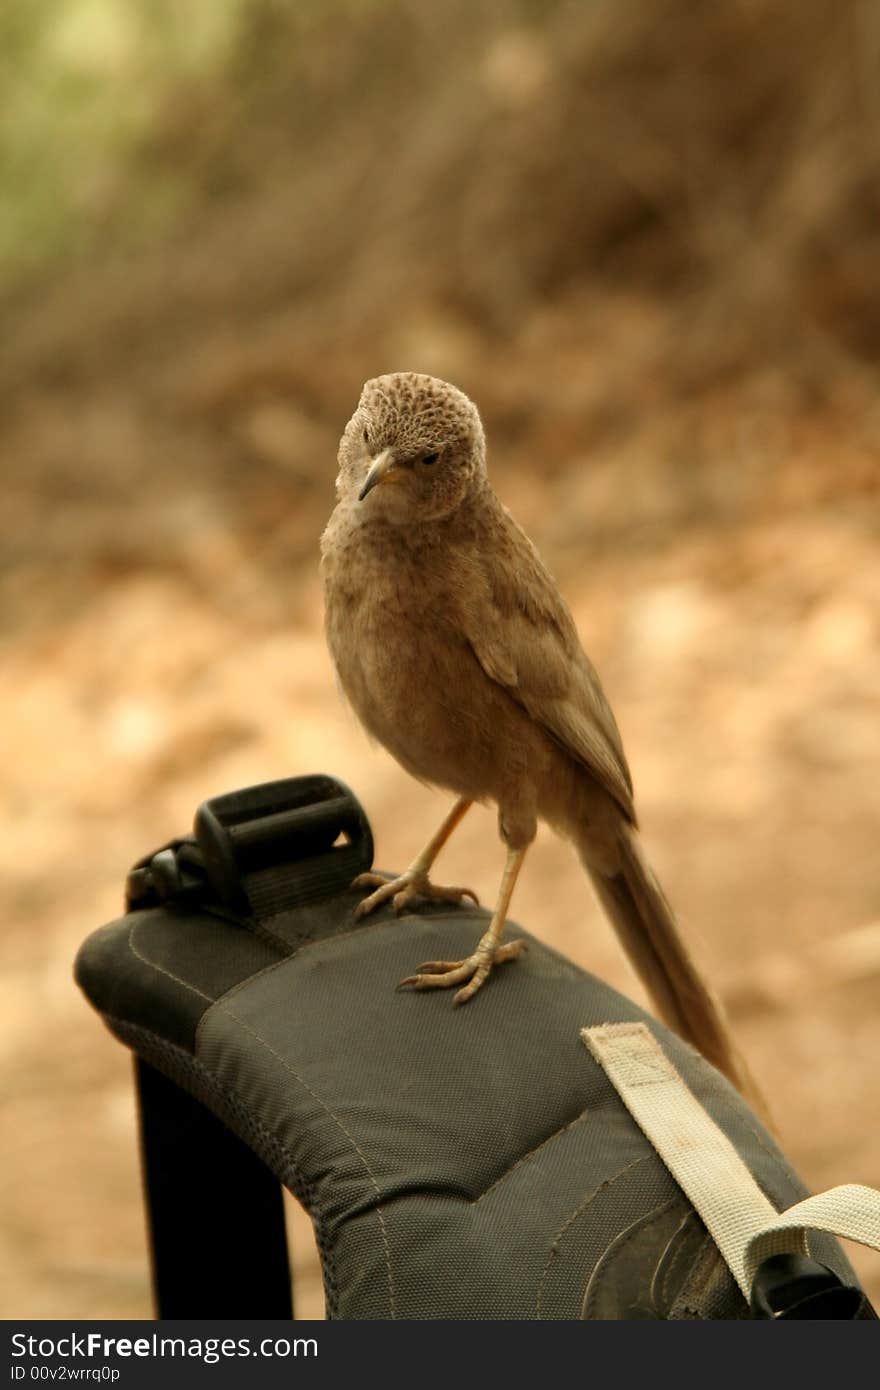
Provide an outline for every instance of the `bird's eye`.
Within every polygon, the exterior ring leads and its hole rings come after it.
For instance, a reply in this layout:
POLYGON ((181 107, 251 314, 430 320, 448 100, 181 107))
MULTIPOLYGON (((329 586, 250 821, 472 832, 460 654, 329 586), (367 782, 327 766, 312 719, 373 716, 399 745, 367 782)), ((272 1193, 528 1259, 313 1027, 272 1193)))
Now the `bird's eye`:
POLYGON ((363 431, 363 439, 365 444, 369 445, 369 430, 365 427, 363 431))
POLYGON ((426 465, 432 465, 439 459, 439 451, 428 454, 422 457, 422 463, 426 465))

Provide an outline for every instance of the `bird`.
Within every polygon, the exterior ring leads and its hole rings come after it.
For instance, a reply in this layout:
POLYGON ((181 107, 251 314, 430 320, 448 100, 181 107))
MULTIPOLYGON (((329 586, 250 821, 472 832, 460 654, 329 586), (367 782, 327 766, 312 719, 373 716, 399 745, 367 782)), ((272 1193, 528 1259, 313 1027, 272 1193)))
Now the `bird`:
POLYGON ((526 942, 502 940, 513 889, 540 820, 572 842, 625 952, 662 1018, 766 1113, 764 1102, 734 1042, 721 1005, 707 985, 683 940, 673 910, 645 856, 635 811, 632 779, 614 713, 580 641, 571 612, 532 542, 497 496, 487 473, 485 433, 476 404, 458 387, 427 374, 397 372, 368 379, 339 443, 335 506, 320 542, 326 638, 339 683, 361 724, 416 779, 454 794, 455 804, 427 846, 400 875, 360 874, 351 888, 368 891, 354 911, 359 920, 390 900, 399 914, 419 898, 454 903, 477 896, 465 887, 436 885, 429 876, 435 859, 473 803, 494 804, 506 856, 497 901, 488 927, 467 958, 424 962, 399 984, 417 991, 454 988, 456 1005, 472 1000, 495 968, 520 957, 526 942))

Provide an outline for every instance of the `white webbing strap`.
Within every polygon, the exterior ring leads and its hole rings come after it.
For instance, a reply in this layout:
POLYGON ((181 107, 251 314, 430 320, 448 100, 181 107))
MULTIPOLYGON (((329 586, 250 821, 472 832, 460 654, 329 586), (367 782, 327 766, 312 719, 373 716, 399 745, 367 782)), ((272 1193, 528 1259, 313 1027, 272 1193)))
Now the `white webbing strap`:
POLYGON ((581 1030, 583 1041, 609 1077, 636 1122, 644 1132, 703 1221, 746 1298, 750 1296, 752 1280, 758 1265, 773 1253, 807 1253, 806 1230, 820 1230, 880 1249, 880 1192, 858 1185, 841 1186, 800 1202, 780 1214, 768 1200, 732 1144, 691 1092, 646 1024, 640 1023, 604 1024, 581 1030))
POLYGON ((847 1184, 832 1188, 798 1202, 781 1213, 772 1224, 752 1237, 745 1252, 745 1266, 747 1277, 751 1280, 759 1265, 772 1254, 789 1251, 791 1232, 815 1230, 848 1239, 880 1251, 880 1191, 858 1184, 847 1184))

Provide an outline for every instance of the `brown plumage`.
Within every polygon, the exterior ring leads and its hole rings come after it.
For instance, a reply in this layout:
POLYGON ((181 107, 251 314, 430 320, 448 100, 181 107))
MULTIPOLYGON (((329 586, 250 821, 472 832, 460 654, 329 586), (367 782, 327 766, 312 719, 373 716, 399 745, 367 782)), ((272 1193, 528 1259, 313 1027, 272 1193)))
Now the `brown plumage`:
POLYGON ((436 887, 427 876, 435 856, 472 801, 495 802, 508 858, 493 922, 471 956, 460 962, 427 962, 405 982, 419 990, 457 985, 456 1003, 472 997, 495 964, 519 955, 523 942, 500 943, 516 875, 541 819, 572 840, 629 957, 664 1019, 753 1098, 759 1098, 728 1034, 720 1007, 700 977, 679 935, 673 913, 644 856, 637 829, 631 779, 616 722, 593 667, 581 647, 572 616, 530 540, 495 496, 486 472, 484 434, 476 407, 461 391, 432 377, 400 372, 367 382, 339 446, 338 502, 321 541, 328 643, 343 688, 362 723, 415 778, 453 791, 459 799, 438 834, 404 874, 390 881, 364 874, 356 885, 375 889, 358 907, 360 916, 392 897, 398 911, 420 894, 458 902, 469 890, 436 887))

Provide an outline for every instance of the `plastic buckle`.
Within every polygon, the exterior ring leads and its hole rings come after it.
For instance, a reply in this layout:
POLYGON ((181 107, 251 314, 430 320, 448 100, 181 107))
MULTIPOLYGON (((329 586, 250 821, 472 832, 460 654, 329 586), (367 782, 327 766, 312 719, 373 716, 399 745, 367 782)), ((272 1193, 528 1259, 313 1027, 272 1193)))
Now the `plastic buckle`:
POLYGON ((180 904, 204 899, 207 885, 200 854, 193 838, 188 838, 175 839, 158 851, 137 861, 127 876, 125 895, 126 911, 134 911, 172 902, 180 904))
POLYGON ((246 880, 254 875, 303 860, 323 859, 347 848, 346 860, 350 859, 352 846, 360 857, 372 863, 373 843, 369 823, 357 799, 345 784, 327 775, 311 775, 258 785, 206 800, 198 809, 194 823, 194 834, 206 875, 220 903, 238 914, 253 912, 255 905, 248 896, 246 880))
POLYGON ((327 775, 311 775, 258 785, 208 799, 197 809, 193 836, 175 840, 137 863, 128 876, 126 898, 128 911, 163 905, 194 905, 212 900, 238 917, 260 916, 284 906, 322 897, 347 885, 354 876, 372 863, 373 841, 369 823, 357 799, 345 784, 327 775))

